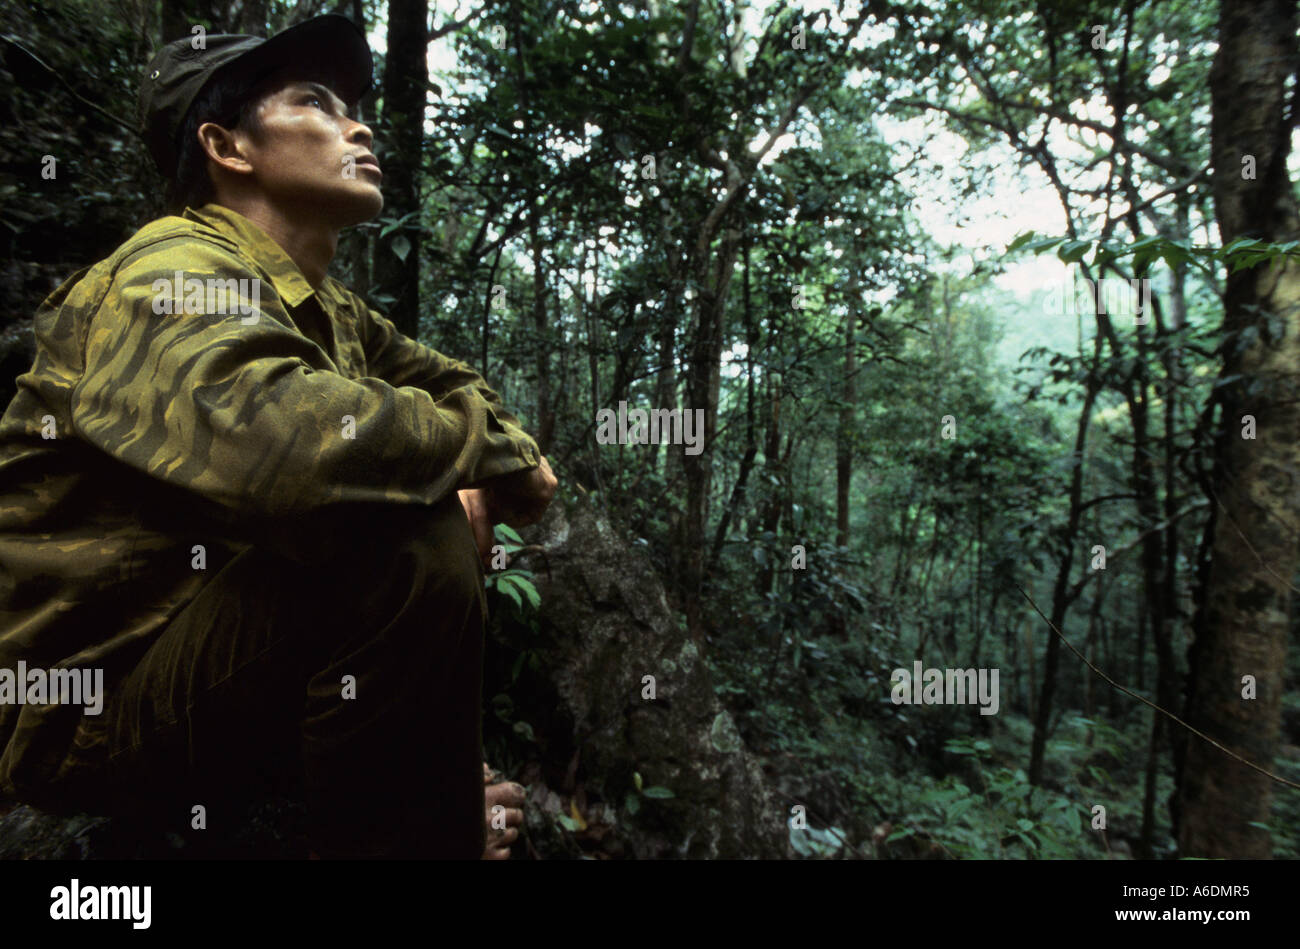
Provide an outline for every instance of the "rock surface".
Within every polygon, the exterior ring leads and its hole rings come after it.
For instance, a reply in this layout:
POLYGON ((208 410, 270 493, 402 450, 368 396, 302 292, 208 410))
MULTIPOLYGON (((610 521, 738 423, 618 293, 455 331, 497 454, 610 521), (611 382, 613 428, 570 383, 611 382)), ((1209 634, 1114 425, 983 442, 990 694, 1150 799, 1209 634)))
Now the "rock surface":
POLYGON ((500 636, 506 644, 536 655, 538 671, 508 689, 517 716, 536 734, 538 753, 531 772, 520 777, 530 788, 529 824, 533 836, 555 835, 541 824, 561 812, 571 821, 588 825, 575 835, 599 855, 644 858, 782 858, 791 856, 786 814, 755 759, 746 750, 732 718, 716 697, 710 672, 674 610, 644 548, 619 533, 591 499, 553 503, 541 525, 524 533, 524 540, 542 550, 521 554, 516 564, 532 570, 542 601, 535 631, 519 624, 507 625, 500 636), (668 788, 672 798, 648 796, 636 789, 634 773, 640 775, 643 789, 668 788))

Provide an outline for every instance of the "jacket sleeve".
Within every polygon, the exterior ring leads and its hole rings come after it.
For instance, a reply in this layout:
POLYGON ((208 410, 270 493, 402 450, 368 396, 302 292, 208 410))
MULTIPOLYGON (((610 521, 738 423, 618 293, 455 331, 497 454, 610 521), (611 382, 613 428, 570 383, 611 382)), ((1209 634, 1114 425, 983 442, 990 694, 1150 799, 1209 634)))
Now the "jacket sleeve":
POLYGON ((143 474, 191 490, 241 518, 274 518, 279 523, 350 502, 390 505, 432 505, 464 485, 536 466, 536 446, 513 437, 498 405, 468 379, 450 372, 438 394, 371 376, 352 381, 339 374, 321 348, 298 331, 270 281, 234 251, 213 242, 185 237, 164 241, 125 260, 87 329, 84 370, 71 395, 72 424, 78 437, 143 474), (256 306, 250 284, 240 284, 239 309, 227 303, 225 315, 158 313, 159 303, 180 309, 188 296, 176 294, 172 279, 180 263, 185 279, 259 280, 256 306))
POLYGON ((410 385, 423 389, 436 397, 462 386, 471 385, 494 409, 497 418, 512 437, 518 440, 534 455, 540 455, 537 444, 523 429, 518 419, 507 411, 499 395, 489 387, 485 380, 466 363, 448 357, 401 333, 391 321, 366 305, 358 295, 351 294, 354 310, 358 318, 358 333, 365 351, 368 372, 396 386, 410 385))

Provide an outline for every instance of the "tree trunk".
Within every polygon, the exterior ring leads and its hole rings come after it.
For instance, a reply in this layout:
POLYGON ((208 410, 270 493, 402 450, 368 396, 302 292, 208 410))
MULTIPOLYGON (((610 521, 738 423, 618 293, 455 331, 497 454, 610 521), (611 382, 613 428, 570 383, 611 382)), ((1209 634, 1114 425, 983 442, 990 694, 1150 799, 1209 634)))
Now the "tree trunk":
POLYGON ((423 138, 423 126, 428 80, 426 46, 428 15, 427 0, 388 0, 387 54, 382 79, 384 116, 390 147, 384 162, 385 217, 399 218, 412 213, 411 221, 391 234, 377 249, 375 276, 380 291, 395 298, 386 313, 400 332, 415 339, 419 332, 419 270, 422 230, 419 218, 420 202, 418 178, 423 138), (404 258, 395 250, 403 244, 407 247, 404 258))
MULTIPOLYGON (((355 229, 347 235, 347 255, 349 274, 348 287, 364 299, 369 295, 372 286, 371 271, 374 249, 370 231, 365 229, 355 229)), ((355 113, 357 120, 369 126, 374 131, 374 111, 376 91, 373 87, 357 104, 355 113)), ((362 0, 352 0, 352 18, 365 34, 368 30, 362 0)))
POLYGON ((1136 856, 1140 859, 1151 859, 1153 855, 1155 803, 1155 792, 1158 773, 1159 749, 1162 730, 1161 726, 1162 716, 1152 710, 1152 716, 1144 775, 1144 786, 1142 819, 1136 856))
MULTIPOLYGON (((1296 569, 1296 540, 1291 526, 1300 521, 1300 405, 1295 386, 1300 357, 1300 268, 1291 262, 1239 270, 1226 277, 1224 375, 1242 377, 1218 388, 1223 413, 1215 447, 1210 528, 1213 532, 1208 577, 1191 649, 1186 717, 1190 723, 1248 760, 1267 767, 1276 751, 1290 610, 1289 586, 1296 569), (1257 698, 1244 698, 1242 676, 1254 676, 1257 698), (1244 415, 1255 418, 1255 438, 1243 438, 1244 415)), ((1219 47, 1211 73, 1213 162, 1216 214, 1223 244, 1245 235, 1271 242, 1300 238, 1300 214, 1287 170, 1292 121, 1286 107, 1288 79, 1296 73, 1295 7, 1285 0, 1243 0, 1221 4, 1219 47)), ((1269 821, 1273 787, 1268 779, 1193 736, 1188 738, 1175 809, 1180 856, 1200 858, 1270 858, 1271 834, 1253 823, 1269 821)))
POLYGON ((717 563, 733 517, 737 517, 745 501, 747 482, 757 455, 757 442, 755 416, 754 349, 757 344, 757 329, 753 319, 750 288, 750 243, 746 234, 743 249, 744 262, 743 279, 743 315, 746 332, 746 448, 729 501, 722 513, 715 535, 712 551, 712 561, 717 563))
POLYGON ((696 334, 691 346, 687 370, 688 411, 704 410, 704 449, 697 455, 681 455, 687 482, 685 608, 688 627, 698 643, 703 637, 701 605, 705 572, 705 541, 714 444, 717 427, 724 316, 728 286, 733 272, 739 244, 737 231, 727 230, 716 253, 710 249, 711 236, 703 232, 697 243, 693 269, 698 293, 696 304, 696 334))
MULTIPOLYGON (((1093 365, 1088 375, 1084 400, 1077 426, 1074 454, 1077 461, 1072 472, 1069 496, 1070 505, 1053 592, 1051 624, 1061 630, 1069 604, 1068 583, 1079 533, 1082 510, 1082 484, 1084 465, 1084 451, 1093 408, 1100 385, 1099 366, 1101 357, 1102 333, 1096 335, 1093 365)), ((1029 775, 1030 784, 1041 785, 1046 742, 1048 736, 1059 660, 1060 640, 1050 627, 1046 632, 1047 642, 1040 695, 1035 709, 1029 775)))
POLYGON ((530 196, 530 248, 534 270, 532 307, 534 330, 536 334, 536 368, 537 374, 536 409, 537 443, 542 454, 549 452, 553 441, 556 417, 553 409, 550 382, 548 324, 546 306, 546 282, 542 247, 539 229, 539 205, 542 197, 538 194, 530 196))
POLYGON ((856 398, 855 334, 857 315, 857 276, 854 270, 850 276, 843 330, 843 377, 836 443, 836 545, 842 547, 849 545, 850 493, 853 455, 854 413, 856 398))
MULTIPOLYGON (((769 473, 769 485, 760 526, 761 534, 775 534, 778 528, 782 509, 780 484, 785 478, 780 462, 781 425, 780 420, 783 381, 779 373, 768 373, 769 401, 769 425, 764 449, 765 467, 769 473), (770 482, 773 475, 778 481, 777 485, 770 482)), ((773 539, 768 548, 770 555, 765 559, 757 577, 756 590, 761 598, 772 590, 774 557, 782 552, 773 539)))

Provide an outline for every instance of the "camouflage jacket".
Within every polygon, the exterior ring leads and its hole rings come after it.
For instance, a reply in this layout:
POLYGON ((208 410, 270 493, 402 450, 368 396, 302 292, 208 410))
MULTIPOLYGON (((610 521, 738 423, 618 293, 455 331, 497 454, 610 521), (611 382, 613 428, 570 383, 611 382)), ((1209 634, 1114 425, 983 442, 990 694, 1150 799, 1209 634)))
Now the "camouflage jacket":
MULTIPOLYGON (((165 626, 234 555, 258 542, 306 564, 329 555, 332 513, 368 504, 428 505, 484 479, 537 466, 538 447, 474 370, 398 333, 392 323, 331 277, 314 290, 286 253, 261 228, 229 209, 211 204, 150 222, 103 261, 74 275, 45 300, 34 319, 38 354, 0 421, 0 668, 103 668, 109 682, 128 672, 165 626), (206 569, 195 569, 196 544, 204 548, 206 569)), ((17 796, 50 780, 68 748, 81 706, 0 704, 0 794, 17 796)))

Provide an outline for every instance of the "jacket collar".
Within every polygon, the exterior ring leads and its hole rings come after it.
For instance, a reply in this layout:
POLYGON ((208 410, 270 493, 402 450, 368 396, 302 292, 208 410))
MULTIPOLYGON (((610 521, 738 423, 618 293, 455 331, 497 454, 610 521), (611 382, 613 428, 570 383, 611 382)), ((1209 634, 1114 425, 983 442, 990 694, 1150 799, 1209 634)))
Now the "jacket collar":
POLYGON ((335 302, 328 291, 317 294, 292 259, 263 229, 247 218, 224 206, 208 203, 197 209, 186 207, 181 217, 204 224, 227 236, 265 269, 279 298, 288 306, 298 307, 309 297, 316 293, 321 304, 332 309, 335 302))

